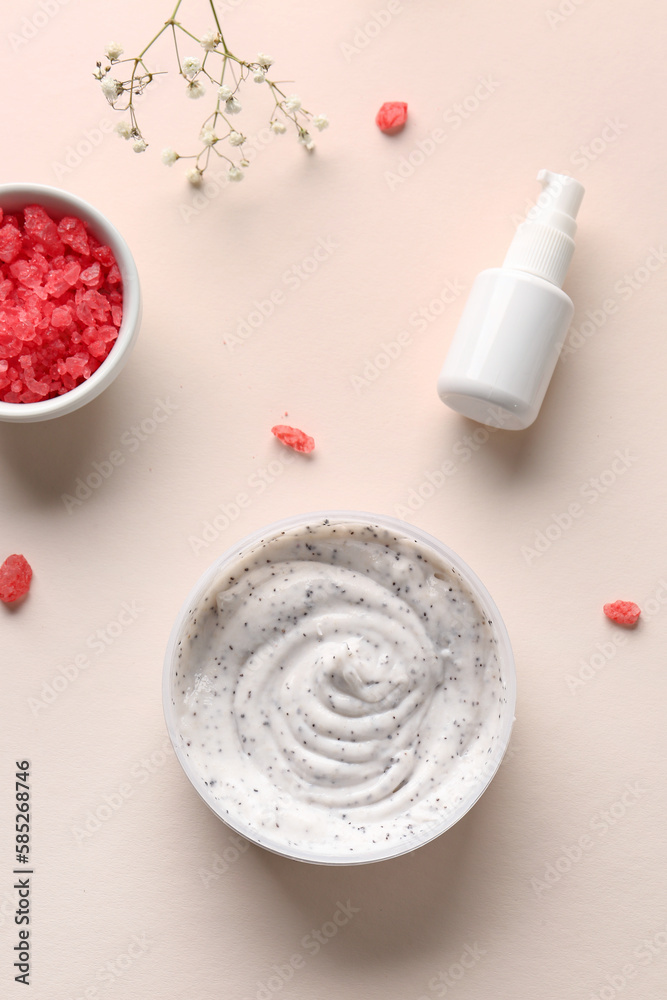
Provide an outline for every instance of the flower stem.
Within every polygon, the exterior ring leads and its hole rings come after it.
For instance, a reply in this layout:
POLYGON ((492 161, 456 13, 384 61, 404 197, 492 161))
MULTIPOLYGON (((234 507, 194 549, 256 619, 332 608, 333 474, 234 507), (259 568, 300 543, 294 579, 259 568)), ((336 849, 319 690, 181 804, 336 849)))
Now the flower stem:
POLYGON ((213 15, 218 32, 225 54, 231 55, 225 41, 220 23, 216 9, 213 0, 209 0, 209 4, 213 15))

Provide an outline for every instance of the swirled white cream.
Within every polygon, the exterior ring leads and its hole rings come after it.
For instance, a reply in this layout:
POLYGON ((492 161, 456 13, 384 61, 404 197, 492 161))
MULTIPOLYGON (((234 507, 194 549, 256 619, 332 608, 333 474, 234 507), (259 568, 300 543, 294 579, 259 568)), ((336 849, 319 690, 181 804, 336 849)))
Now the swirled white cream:
POLYGON ((479 794, 499 762, 506 692, 498 658, 498 637, 492 622, 458 571, 423 543, 375 524, 325 520, 265 537, 223 570, 191 613, 180 639, 172 689, 181 748, 220 815, 273 849, 319 854, 373 853, 413 842, 479 794))

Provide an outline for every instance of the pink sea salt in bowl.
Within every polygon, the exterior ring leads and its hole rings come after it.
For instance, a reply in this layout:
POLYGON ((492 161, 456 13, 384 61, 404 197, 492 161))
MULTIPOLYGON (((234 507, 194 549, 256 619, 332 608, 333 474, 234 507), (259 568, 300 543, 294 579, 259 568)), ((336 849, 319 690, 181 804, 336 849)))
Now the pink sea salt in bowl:
POLYGON ((4 217, 23 212, 29 206, 41 206, 57 224, 64 218, 72 217, 81 220, 103 248, 110 248, 120 273, 120 283, 117 287, 122 290, 122 317, 117 335, 109 352, 96 369, 83 381, 59 395, 30 402, 10 402, 0 399, 0 420, 11 422, 34 422, 49 419, 72 412, 99 395, 118 375, 126 363, 139 331, 141 316, 141 294, 137 268, 127 243, 110 221, 96 208, 76 195, 47 185, 29 184, 0 184, 0 207, 4 217))

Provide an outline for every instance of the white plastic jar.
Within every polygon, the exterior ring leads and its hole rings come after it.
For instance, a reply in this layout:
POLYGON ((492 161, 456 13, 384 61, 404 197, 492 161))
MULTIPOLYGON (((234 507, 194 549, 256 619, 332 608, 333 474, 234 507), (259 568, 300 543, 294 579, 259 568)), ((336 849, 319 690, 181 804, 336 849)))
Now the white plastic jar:
POLYGON ((170 637, 164 667, 164 709, 170 737, 185 773, 208 806, 234 830, 265 848, 296 859, 325 864, 354 864, 381 860, 408 852, 442 834, 467 812, 489 784, 507 748, 514 716, 515 676, 511 646, 498 610, 481 582, 456 554, 422 530, 393 518, 363 512, 333 511, 294 516, 257 531, 223 554, 200 579, 181 610, 170 637))

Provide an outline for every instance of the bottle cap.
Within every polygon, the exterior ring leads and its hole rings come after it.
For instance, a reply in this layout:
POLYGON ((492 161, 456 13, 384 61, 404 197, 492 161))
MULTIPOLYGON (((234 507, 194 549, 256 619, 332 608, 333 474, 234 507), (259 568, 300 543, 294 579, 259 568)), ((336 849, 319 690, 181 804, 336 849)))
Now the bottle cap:
POLYGON ((571 177, 542 169, 536 177, 544 186, 537 202, 517 231, 503 263, 503 267, 526 271, 562 287, 574 250, 574 236, 577 228, 575 219, 584 194, 583 186, 571 177))

